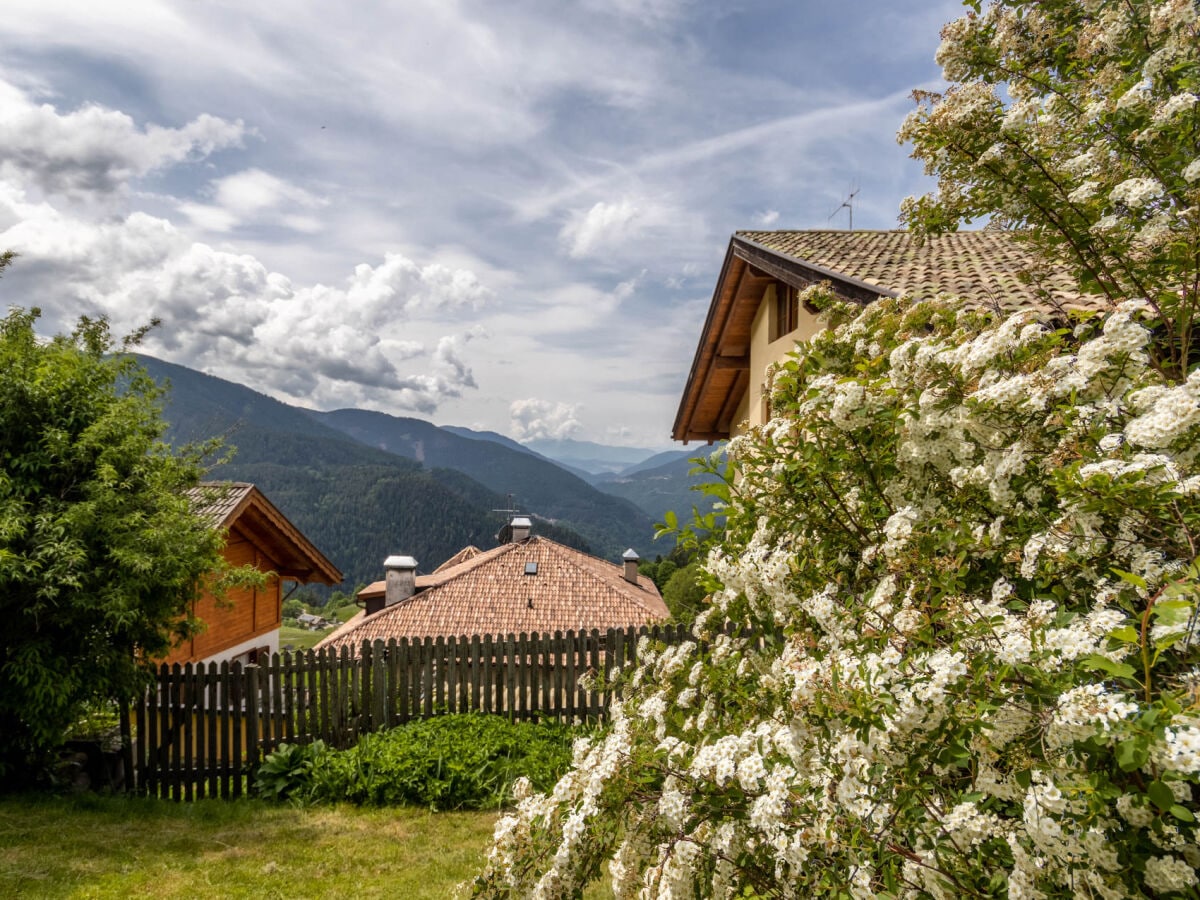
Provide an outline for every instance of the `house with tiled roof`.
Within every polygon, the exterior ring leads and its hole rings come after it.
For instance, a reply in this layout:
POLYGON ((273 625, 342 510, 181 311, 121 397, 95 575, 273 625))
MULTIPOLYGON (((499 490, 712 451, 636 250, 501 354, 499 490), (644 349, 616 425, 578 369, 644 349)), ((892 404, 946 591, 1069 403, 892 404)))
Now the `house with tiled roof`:
POLYGON ((254 485, 240 482, 203 483, 187 493, 198 514, 226 536, 222 556, 231 567, 252 566, 266 575, 262 585, 229 590, 221 599, 204 590, 193 602, 192 615, 204 624, 201 630, 175 647, 164 661, 170 663, 238 661, 254 662, 278 651, 283 597, 283 582, 337 584, 344 578, 341 572, 254 485))
POLYGON ((785 358, 798 341, 806 340, 820 329, 817 312, 801 303, 797 295, 811 284, 828 281, 837 295, 854 302, 867 303, 883 297, 933 298, 945 293, 979 306, 1004 310, 1030 306, 1049 311, 1095 304, 1096 299, 1080 294, 1077 281, 1064 269, 1046 266, 1011 231, 965 231, 917 240, 909 231, 738 231, 730 241, 673 427, 673 437, 681 442, 723 440, 770 418, 762 385, 767 367, 785 358))
POLYGON ((364 609, 316 645, 357 650, 363 642, 407 638, 521 634, 620 629, 665 621, 670 614, 653 581, 637 572, 638 555, 630 549, 618 565, 531 533, 530 519, 518 516, 501 532, 506 542, 487 551, 468 546, 428 574, 416 574, 417 560, 407 556, 393 556, 384 562, 385 578, 362 589, 356 597, 364 609))

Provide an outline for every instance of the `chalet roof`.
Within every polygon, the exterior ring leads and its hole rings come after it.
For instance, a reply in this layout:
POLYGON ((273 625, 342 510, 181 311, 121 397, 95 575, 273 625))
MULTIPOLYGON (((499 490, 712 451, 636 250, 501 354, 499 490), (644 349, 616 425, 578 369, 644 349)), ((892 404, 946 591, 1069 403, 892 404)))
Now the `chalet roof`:
POLYGON ((907 230, 871 231, 822 230, 818 231, 738 231, 734 238, 827 271, 836 288, 839 279, 851 279, 878 289, 880 295, 928 299, 945 293, 976 304, 1009 309, 1063 305, 1090 305, 1091 299, 1080 294, 1077 280, 1065 269, 1045 266, 1014 233, 1002 231, 962 231, 918 240, 907 230))
POLYGON ((1033 307, 1049 311, 1061 307, 1095 307, 1101 299, 1080 293, 1077 282, 1067 270, 1046 265, 1011 231, 963 231, 919 240, 908 231, 737 231, 731 238, 672 431, 676 441, 727 439, 738 400, 750 386, 749 349, 752 324, 766 286, 779 281, 800 289, 827 279, 837 293, 850 300, 865 303, 887 296, 908 296, 922 300, 945 294, 960 297, 968 303, 1002 309, 1033 307))
POLYGON ((238 482, 204 482, 186 492, 199 514, 210 522, 214 528, 229 530, 237 529, 268 551, 271 558, 277 562, 279 576, 303 583, 317 582, 333 586, 343 580, 343 575, 253 484, 238 482))
MULTIPOLYGON (((358 646, 361 642, 406 637, 476 635, 624 628, 666 619, 670 614, 652 580, 640 575, 636 586, 624 579, 623 568, 537 535, 462 558, 467 548, 432 573, 417 576, 414 596, 370 616, 358 613, 317 646, 358 646), (529 563, 536 563, 536 574, 525 574, 529 563)), ((359 591, 360 599, 382 596, 386 584, 381 580, 359 591)))

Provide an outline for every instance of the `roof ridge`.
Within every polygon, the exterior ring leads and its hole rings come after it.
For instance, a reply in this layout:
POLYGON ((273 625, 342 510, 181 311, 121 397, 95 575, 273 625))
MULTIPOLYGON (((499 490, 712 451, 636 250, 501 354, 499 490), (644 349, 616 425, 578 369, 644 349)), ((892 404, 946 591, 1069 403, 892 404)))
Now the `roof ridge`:
MULTIPOLYGON (((429 579, 439 575, 445 576, 434 583, 425 584, 424 590, 428 590, 451 582, 493 559, 498 558, 508 552, 516 543, 500 544, 495 548, 479 552, 473 556, 447 569, 442 570, 438 569, 422 577, 429 579)), ((417 596, 425 591, 420 591, 412 596, 417 596)))
MULTIPOLYGON (((858 234, 914 234, 910 229, 855 229, 818 228, 814 229, 736 229, 735 234, 753 233, 766 234, 822 234, 831 233, 851 235, 858 234)), ((983 233, 982 229, 967 229, 953 234, 970 233, 983 233)), ((928 237, 937 237, 943 235, 931 235, 928 237)))

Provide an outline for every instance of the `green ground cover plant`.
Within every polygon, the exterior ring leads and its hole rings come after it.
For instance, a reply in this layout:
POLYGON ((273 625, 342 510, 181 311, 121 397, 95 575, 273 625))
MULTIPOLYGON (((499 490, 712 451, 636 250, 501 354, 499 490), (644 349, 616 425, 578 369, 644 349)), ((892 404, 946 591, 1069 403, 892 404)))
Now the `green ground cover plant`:
POLYGON ((440 716, 362 737, 355 747, 340 751, 318 744, 304 746, 283 744, 267 757, 257 774, 256 789, 264 798, 319 802, 347 802, 366 805, 413 805, 436 809, 497 809, 512 802, 514 783, 523 778, 538 790, 549 790, 571 763, 573 739, 583 730, 553 722, 512 722, 500 716, 469 714, 440 716))

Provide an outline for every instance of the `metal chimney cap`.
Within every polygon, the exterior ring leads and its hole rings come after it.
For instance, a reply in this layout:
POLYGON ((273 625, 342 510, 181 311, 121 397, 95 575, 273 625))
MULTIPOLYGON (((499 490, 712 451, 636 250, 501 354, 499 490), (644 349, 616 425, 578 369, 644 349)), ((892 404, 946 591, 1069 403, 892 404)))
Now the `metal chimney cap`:
POLYGON ((510 522, 510 526, 517 528, 531 528, 532 526, 531 520, 527 517, 521 516, 519 517, 514 517, 510 522))
POLYGON ((622 558, 626 561, 639 561, 640 558, 637 552, 631 548, 624 553, 622 558))
POLYGON ((418 565, 417 561, 411 556, 390 555, 383 563, 385 569, 415 569, 418 565))

